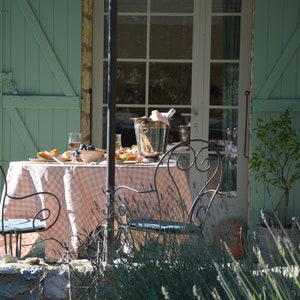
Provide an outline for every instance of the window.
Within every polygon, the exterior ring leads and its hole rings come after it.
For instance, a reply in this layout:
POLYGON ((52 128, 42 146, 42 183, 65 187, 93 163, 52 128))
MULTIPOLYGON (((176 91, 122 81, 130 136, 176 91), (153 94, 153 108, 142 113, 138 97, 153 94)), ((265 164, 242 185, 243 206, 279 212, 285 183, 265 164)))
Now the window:
MULTIPOLYGON (((223 189, 229 192, 231 196, 238 197, 238 190, 245 191, 247 187, 247 158, 243 156, 243 151, 245 120, 244 116, 246 104, 244 93, 249 89, 250 81, 251 1, 231 0, 119 0, 118 6, 117 69, 117 132, 122 134, 122 144, 126 147, 136 143, 132 118, 150 115, 152 110, 167 111, 172 107, 176 108, 176 113, 171 121, 169 143, 180 141, 179 125, 188 125, 192 137, 216 140, 223 149, 225 170, 223 189)), ((100 123, 92 136, 99 139, 102 147, 106 148, 106 113, 107 101, 106 97, 107 59, 107 2, 103 0, 95 0, 101 7, 98 27, 99 49, 94 60, 98 74, 94 80, 93 95, 98 98, 93 100, 99 108, 94 115, 94 123, 100 123)))
MULTIPOLYGON (((152 110, 167 111, 172 107, 176 108, 176 113, 171 121, 171 126, 169 136, 169 143, 179 140, 179 125, 186 125, 190 120, 180 114, 190 111, 191 99, 191 93, 193 42, 193 0, 178 1, 166 0, 151 0, 145 1, 119 0, 118 16, 117 41, 118 46, 117 53, 117 87, 116 91, 117 113, 117 132, 122 134, 122 142, 124 146, 130 146, 136 142, 131 118, 150 115, 152 110)), ((104 72, 103 77, 105 81, 107 77, 107 42, 104 42, 104 72)), ((104 23, 105 36, 103 41, 107 41, 107 3, 104 10, 104 23)), ((106 110, 104 110, 103 123, 103 146, 106 142, 106 110)), ((106 88, 107 84, 105 82, 103 91, 104 108, 107 106, 106 88)))

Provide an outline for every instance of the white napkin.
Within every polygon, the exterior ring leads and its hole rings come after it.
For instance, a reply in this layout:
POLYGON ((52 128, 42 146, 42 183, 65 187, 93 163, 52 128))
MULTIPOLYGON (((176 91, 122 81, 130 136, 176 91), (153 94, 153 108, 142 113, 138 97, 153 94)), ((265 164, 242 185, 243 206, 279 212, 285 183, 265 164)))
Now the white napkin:
POLYGON ((169 126, 170 126, 170 124, 168 118, 166 117, 167 113, 162 113, 157 110, 155 110, 151 112, 150 118, 154 121, 160 121, 164 123, 169 126))

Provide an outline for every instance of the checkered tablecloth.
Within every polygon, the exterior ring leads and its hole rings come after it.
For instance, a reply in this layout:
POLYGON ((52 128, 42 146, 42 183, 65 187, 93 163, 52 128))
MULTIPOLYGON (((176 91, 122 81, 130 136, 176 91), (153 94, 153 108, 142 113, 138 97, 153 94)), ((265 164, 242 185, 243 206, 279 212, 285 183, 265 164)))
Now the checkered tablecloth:
MULTIPOLYGON (((44 238, 51 237, 62 243, 67 243, 70 249, 76 253, 79 244, 100 224, 104 222, 106 206, 106 198, 103 192, 106 188, 106 174, 107 170, 106 166, 79 164, 67 164, 63 165, 50 163, 38 163, 37 162, 11 162, 7 173, 8 193, 14 196, 23 196, 32 193, 42 191, 52 192, 60 199, 61 205, 61 211, 59 219, 55 225, 49 230, 45 232, 37 234, 29 234, 23 235, 23 244, 35 242, 40 235, 44 238)), ((127 165, 116 165, 115 170, 115 186, 124 185, 138 189, 142 189, 152 184, 155 166, 127 165)), ((7 203, 6 212, 8 217, 31 217, 37 206, 45 205, 48 201, 50 208, 54 213, 56 208, 47 197, 35 201, 23 200, 15 201, 11 200, 7 203)), ((46 256, 50 257, 61 256, 64 250, 59 243, 48 239, 45 243, 46 256)), ((181 193, 187 201, 191 201, 187 179, 184 174, 179 172, 177 180, 180 184, 181 193)), ((160 185, 167 190, 167 183, 163 181, 168 178, 167 174, 160 179, 160 185)), ((150 202, 144 217, 151 218, 150 202)), ((0 255, 2 255, 4 250, 2 237, 0 237, 0 255)), ((23 257, 31 249, 25 248, 22 252, 23 257)))

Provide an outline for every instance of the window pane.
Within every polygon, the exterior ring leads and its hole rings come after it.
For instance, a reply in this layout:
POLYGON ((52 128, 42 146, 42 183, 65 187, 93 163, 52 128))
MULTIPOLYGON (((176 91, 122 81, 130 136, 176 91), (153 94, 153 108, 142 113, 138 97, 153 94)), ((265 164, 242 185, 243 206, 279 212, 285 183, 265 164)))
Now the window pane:
POLYGON ((241 0, 213 0, 212 3, 212 12, 219 12, 217 13, 224 12, 241 12, 241 0))
POLYGON ((150 58, 155 59, 191 59, 192 57, 193 17, 169 17, 163 16, 165 17, 151 17, 150 30, 150 58))
POLYGON ((151 0, 151 12, 165 12, 172 13, 176 12, 181 13, 192 13, 193 11, 193 5, 194 1, 192 0, 183 0, 185 1, 179 0, 151 0))
MULTIPOLYGON (((121 62, 117 62, 117 72, 116 95, 116 100, 117 104, 145 104, 145 73, 146 68, 145 63, 121 62)), ((104 103, 107 103, 107 63, 105 63, 104 74, 104 103)))
MULTIPOLYGON (((146 17, 118 16, 117 41, 117 58, 146 58, 146 47, 147 31, 147 27, 146 23, 147 21, 146 17)), ((105 26, 104 53, 104 57, 107 58, 108 44, 108 17, 105 17, 105 26)))
MULTIPOLYGON (((237 120, 238 113, 237 109, 210 109, 210 113, 209 115, 210 119, 209 130, 209 139, 224 141, 228 140, 228 129, 230 130, 233 135, 234 128, 236 130, 237 130, 238 118, 237 120)), ((234 138, 231 134, 230 139, 234 138)), ((237 137, 237 133, 236 132, 235 137, 237 137)))
POLYGON ((238 159, 237 152, 237 147, 238 131, 237 127, 238 119, 238 111, 234 109, 228 109, 224 110, 218 109, 210 109, 210 123, 209 138, 212 139, 217 140, 219 145, 224 153, 223 173, 223 177, 221 191, 236 191, 237 169, 237 163, 238 159))
POLYGON ((239 74, 239 63, 211 63, 210 86, 210 105, 238 105, 238 96, 239 74))
POLYGON ((158 104, 183 105, 187 105, 191 104, 191 76, 192 66, 191 64, 171 63, 150 63, 149 70, 149 104, 158 104))
MULTIPOLYGON (((116 133, 121 133, 122 135, 122 146, 125 147, 130 147, 136 143, 133 121, 131 118, 139 117, 140 116, 144 116, 145 114, 144 108, 127 108, 121 107, 123 108, 117 108, 116 113, 116 133)), ((102 140, 103 148, 106 148, 107 130, 107 114, 106 109, 103 113, 103 136, 102 140)))
POLYGON ((212 17, 212 23, 211 46, 211 59, 239 59, 240 41, 240 17, 238 16, 228 17, 230 16, 223 17, 217 16, 219 17, 212 17))
MULTIPOLYGON (((147 10, 147 0, 118 0, 118 11, 121 12, 146 12, 147 10)), ((109 11, 108 10, 108 0, 106 0, 105 3, 105 12, 109 11)))
POLYGON ((146 58, 146 47, 147 31, 147 27, 146 23, 147 21, 146 17, 137 17, 123 16, 118 18, 118 36, 117 45, 122 45, 121 47, 117 47, 118 51, 118 58, 146 58))
POLYGON ((227 152, 223 157, 223 174, 222 179, 221 186, 220 190, 223 192, 233 192, 231 193, 226 196, 231 197, 236 197, 237 183, 237 168, 238 162, 237 149, 235 144, 232 144, 232 150, 227 152))
MULTIPOLYGON (((143 116, 150 116, 152 111, 157 109, 161 112, 167 112, 171 107, 162 107, 158 108, 154 106, 155 107, 149 107, 149 110, 146 112, 144 107, 140 108, 132 108, 134 107, 126 108, 122 107, 117 108, 116 117, 116 132, 122 134, 122 147, 131 147, 131 145, 136 144, 133 121, 130 119, 143 116)), ((179 125, 188 125, 190 121, 188 117, 184 117, 180 114, 191 112, 185 108, 176 108, 176 112, 174 116, 170 119, 170 128, 169 132, 168 143, 179 142, 179 125)), ((103 145, 106 145, 106 111, 104 111, 103 135, 103 145)))
POLYGON ((237 147, 238 131, 237 127, 238 121, 238 113, 237 109, 210 109, 209 118, 210 116, 209 131, 209 139, 218 141, 218 144, 225 153, 224 158, 224 167, 222 184, 221 191, 236 191, 237 167, 237 147))

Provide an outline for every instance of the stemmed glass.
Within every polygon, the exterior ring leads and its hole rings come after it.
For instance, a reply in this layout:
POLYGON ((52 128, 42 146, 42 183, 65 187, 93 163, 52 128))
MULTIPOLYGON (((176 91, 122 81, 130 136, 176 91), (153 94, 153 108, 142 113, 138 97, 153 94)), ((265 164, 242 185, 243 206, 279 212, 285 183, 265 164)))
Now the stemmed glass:
POLYGON ((68 145, 72 150, 72 162, 76 162, 76 158, 77 154, 76 150, 80 147, 82 136, 81 138, 81 133, 69 133, 68 145))

